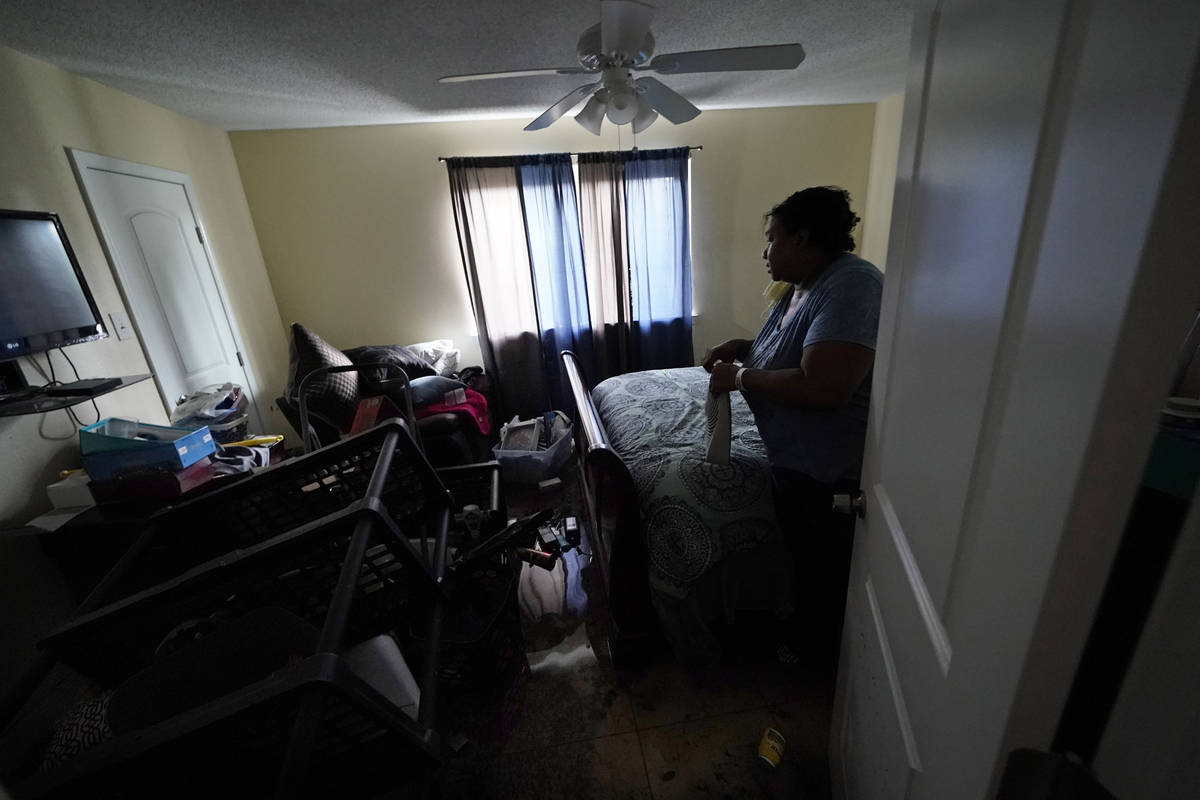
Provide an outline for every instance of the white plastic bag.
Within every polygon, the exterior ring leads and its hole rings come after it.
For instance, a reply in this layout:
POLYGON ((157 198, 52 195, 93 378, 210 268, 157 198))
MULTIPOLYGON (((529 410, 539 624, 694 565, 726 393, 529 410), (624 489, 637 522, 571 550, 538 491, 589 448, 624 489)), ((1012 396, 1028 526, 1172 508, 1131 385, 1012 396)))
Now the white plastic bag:
POLYGON ((193 417, 200 420, 222 418, 244 405, 240 386, 228 382, 221 385, 213 385, 192 393, 172 410, 170 417, 173 423, 193 417))

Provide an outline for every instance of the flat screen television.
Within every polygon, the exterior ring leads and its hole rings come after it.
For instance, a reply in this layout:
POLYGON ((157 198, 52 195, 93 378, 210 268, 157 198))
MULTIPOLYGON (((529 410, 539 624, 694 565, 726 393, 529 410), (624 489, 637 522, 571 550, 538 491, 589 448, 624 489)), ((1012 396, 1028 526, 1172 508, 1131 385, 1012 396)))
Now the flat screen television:
POLYGON ((0 361, 64 346, 108 337, 100 314, 59 217, 51 212, 0 210, 0 361))

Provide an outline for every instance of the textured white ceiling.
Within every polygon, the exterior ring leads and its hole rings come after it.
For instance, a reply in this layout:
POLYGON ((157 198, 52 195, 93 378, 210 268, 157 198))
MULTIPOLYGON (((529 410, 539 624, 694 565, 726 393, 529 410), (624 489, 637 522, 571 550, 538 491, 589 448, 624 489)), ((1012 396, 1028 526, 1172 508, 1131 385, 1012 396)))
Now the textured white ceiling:
MULTIPOLYGON (((436 78, 448 74, 576 65, 575 46, 581 32, 600 20, 596 0, 420 0, 398 1, 194 0, 0 0, 0 43, 223 129, 266 129, 535 116, 583 81, 579 76, 532 77, 443 85, 436 78)), ((902 90, 911 16, 909 0, 660 0, 652 28, 659 52, 801 42, 808 56, 797 70, 666 76, 661 79, 703 109, 870 102, 902 90)))

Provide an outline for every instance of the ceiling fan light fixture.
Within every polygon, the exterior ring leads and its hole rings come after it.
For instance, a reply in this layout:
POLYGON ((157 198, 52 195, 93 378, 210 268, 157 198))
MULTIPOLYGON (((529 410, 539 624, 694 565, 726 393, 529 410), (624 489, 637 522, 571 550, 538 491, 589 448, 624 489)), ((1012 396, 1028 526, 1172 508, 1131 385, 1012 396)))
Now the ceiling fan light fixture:
POLYGON ((806 58, 801 44, 761 45, 655 54, 656 40, 649 28, 657 9, 642 0, 600 0, 601 22, 586 29, 580 37, 576 49, 579 66, 529 69, 444 76, 438 80, 445 83, 547 75, 589 75, 600 78, 595 83, 579 86, 524 127, 528 131, 541 130, 574 109, 585 97, 591 100, 575 118, 582 127, 598 136, 605 116, 616 126, 632 124, 635 133, 646 129, 660 116, 675 125, 693 120, 701 110, 675 90, 646 73, 671 74, 777 70, 793 70, 806 58))
POLYGON ((625 88, 610 91, 607 112, 608 119, 615 125, 630 124, 636 117, 639 110, 638 98, 634 92, 625 88))
POLYGON ((606 109, 606 102, 602 92, 597 92, 574 118, 581 126, 593 134, 599 136, 606 109))
POLYGON ((637 113, 632 122, 632 129, 635 134, 640 133, 649 127, 659 116, 658 112, 653 109, 639 93, 637 96, 637 113))

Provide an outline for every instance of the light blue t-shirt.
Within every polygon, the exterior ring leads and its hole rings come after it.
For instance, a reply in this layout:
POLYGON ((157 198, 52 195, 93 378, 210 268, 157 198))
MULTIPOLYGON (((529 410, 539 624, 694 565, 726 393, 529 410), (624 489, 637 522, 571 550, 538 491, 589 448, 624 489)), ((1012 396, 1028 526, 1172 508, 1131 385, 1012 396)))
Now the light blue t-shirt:
MULTIPOLYGON (((748 367, 767 369, 799 368, 804 347, 821 342, 848 342, 875 350, 881 300, 883 275, 874 265, 847 252, 832 262, 820 276, 791 319, 780 329, 779 325, 795 291, 795 286, 772 310, 764 326, 755 339, 743 364, 748 367)), ((867 374, 847 404, 835 409, 823 410, 778 405, 749 390, 745 395, 767 449, 770 465, 797 470, 822 483, 859 478, 868 415, 871 373, 867 374)))

